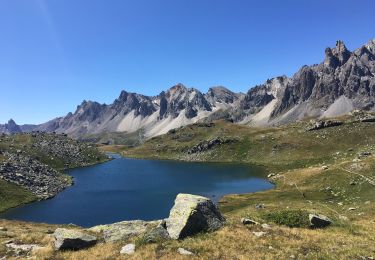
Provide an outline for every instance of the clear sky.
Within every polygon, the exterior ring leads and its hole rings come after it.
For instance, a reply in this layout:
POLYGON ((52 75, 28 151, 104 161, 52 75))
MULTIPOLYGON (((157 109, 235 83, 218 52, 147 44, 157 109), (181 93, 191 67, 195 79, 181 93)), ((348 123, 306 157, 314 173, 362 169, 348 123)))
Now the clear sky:
POLYGON ((103 103, 111 103, 119 94, 122 89, 148 95, 155 95, 179 82, 205 92, 210 86, 223 85, 235 91, 246 92, 249 88, 272 77, 285 74, 291 77, 302 65, 318 63, 323 60, 325 47, 334 45, 336 40, 342 39, 350 50, 356 48, 375 37, 374 0, 253 0, 52 0, 0 0, 0 123, 12 118, 18 123, 40 123, 75 110, 82 100, 93 100, 103 103))

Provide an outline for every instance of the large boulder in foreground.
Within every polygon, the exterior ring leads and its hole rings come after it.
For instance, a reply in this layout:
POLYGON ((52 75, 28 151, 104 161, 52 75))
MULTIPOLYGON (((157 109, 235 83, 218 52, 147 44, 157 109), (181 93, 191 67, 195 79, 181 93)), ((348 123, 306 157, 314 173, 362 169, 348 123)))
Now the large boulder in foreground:
POLYGON ((182 239, 188 236, 196 234, 203 231, 213 231, 218 229, 223 226, 225 219, 221 214, 215 204, 208 198, 200 196, 188 194, 178 194, 175 200, 175 203, 170 212, 169 218, 167 220, 167 231, 172 239, 182 239))
POLYGON ((62 228, 58 228, 54 233, 55 241, 55 249, 58 250, 77 250, 87 248, 92 246, 96 244, 98 239, 94 236, 81 232, 81 231, 62 228))

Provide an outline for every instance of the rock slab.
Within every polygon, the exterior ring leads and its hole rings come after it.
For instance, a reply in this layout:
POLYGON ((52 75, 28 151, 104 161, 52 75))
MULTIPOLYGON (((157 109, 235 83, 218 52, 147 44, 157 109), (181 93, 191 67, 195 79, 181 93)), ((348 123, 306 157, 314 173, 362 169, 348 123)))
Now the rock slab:
POLYGON ((225 219, 221 214, 215 204, 208 198, 200 196, 188 194, 178 194, 175 200, 175 203, 171 211, 166 223, 169 236, 173 239, 180 239, 205 231, 213 231, 218 229, 224 225, 225 219))
POLYGON ((78 250, 90 247, 96 244, 98 239, 94 236, 81 232, 81 231, 62 228, 58 228, 54 233, 55 241, 55 249, 58 250, 78 250))
POLYGON ((105 242, 113 242, 125 240, 131 237, 145 235, 148 231, 157 226, 162 222, 161 220, 155 221, 131 220, 133 221, 124 221, 106 225, 95 226, 89 229, 90 231, 94 232, 103 233, 103 235, 105 242))
POLYGON ((120 252, 120 254, 125 254, 130 255, 134 254, 135 250, 135 244, 128 244, 123 247, 122 248, 120 252))

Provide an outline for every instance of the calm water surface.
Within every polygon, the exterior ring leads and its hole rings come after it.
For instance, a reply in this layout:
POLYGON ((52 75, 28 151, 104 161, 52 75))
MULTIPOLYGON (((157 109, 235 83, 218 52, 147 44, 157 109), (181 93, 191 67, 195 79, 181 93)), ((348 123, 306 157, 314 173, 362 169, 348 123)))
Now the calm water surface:
POLYGON ((74 177, 75 184, 59 194, 52 199, 33 203, 10 210, 0 215, 0 218, 15 219, 30 221, 63 224, 72 223, 86 227, 99 224, 109 223, 126 220, 141 219, 148 220, 159 219, 167 217, 177 193, 188 193, 206 196, 217 202, 224 194, 239 193, 246 193, 269 189, 274 186, 267 181, 265 169, 235 164, 191 163, 168 161, 141 160, 122 158, 117 158, 109 162, 89 167, 71 170, 67 173, 74 177))

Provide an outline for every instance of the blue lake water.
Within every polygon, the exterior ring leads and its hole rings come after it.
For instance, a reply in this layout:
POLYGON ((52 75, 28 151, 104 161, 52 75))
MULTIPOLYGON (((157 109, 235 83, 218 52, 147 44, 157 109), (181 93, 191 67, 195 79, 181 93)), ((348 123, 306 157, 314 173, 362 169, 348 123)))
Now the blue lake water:
POLYGON ((206 196, 217 202, 225 194, 247 193, 270 189, 274 186, 267 180, 265 170, 261 167, 233 164, 209 163, 194 163, 167 161, 130 159, 117 157, 113 160, 102 164, 68 171, 69 175, 73 176, 75 184, 53 198, 49 200, 36 202, 8 210, 7 212, 0 214, 0 218, 24 220, 29 221, 62 224, 73 223, 84 227, 113 222, 138 219, 148 220, 159 219, 167 217, 172 206, 177 193, 188 193, 206 196))

